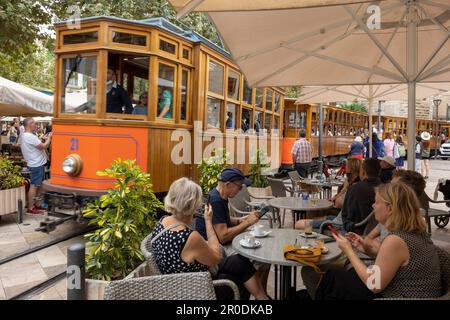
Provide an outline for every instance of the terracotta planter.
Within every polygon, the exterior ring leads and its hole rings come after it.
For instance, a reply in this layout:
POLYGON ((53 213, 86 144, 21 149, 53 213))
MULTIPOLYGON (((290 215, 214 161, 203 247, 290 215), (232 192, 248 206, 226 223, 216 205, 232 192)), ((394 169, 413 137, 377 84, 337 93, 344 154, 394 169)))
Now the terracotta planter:
MULTIPOLYGON (((85 279, 86 300, 104 300, 104 293, 106 287, 110 281, 97 280, 91 279, 85 279)), ((152 274, 151 270, 147 262, 144 262, 140 265, 127 276, 123 279, 130 279, 140 277, 151 276, 152 274)))
POLYGON ((0 216, 3 215, 14 213, 18 211, 18 199, 22 200, 24 206, 25 204, 26 196, 25 187, 26 186, 22 186, 22 187, 5 190, 0 190, 0 216))

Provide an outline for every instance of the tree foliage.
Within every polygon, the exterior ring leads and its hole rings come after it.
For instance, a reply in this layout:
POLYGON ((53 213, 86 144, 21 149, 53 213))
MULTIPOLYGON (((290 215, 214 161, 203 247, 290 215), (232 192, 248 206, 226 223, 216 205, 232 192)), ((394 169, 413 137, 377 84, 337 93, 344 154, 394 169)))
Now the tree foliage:
POLYGON ((301 93, 302 87, 300 86, 292 86, 290 87, 286 87, 285 90, 286 97, 291 98, 298 98, 301 93))
POLYGON ((0 76, 28 85, 35 85, 43 87, 52 87, 54 83, 54 58, 51 53, 53 42, 52 24, 56 21, 71 19, 74 12, 70 10, 73 6, 78 6, 81 17, 98 16, 113 16, 133 20, 137 20, 160 16, 185 29, 192 29, 216 44, 221 45, 221 41, 216 30, 205 14, 199 13, 191 13, 179 21, 175 19, 175 12, 171 6, 166 0, 123 0, 119 1, 103 0, 30 0, 0 0, 0 66, 0 76))
POLYGON ((354 102, 352 103, 348 103, 340 106, 343 108, 348 110, 361 112, 368 113, 367 107, 362 104, 363 103, 354 102))

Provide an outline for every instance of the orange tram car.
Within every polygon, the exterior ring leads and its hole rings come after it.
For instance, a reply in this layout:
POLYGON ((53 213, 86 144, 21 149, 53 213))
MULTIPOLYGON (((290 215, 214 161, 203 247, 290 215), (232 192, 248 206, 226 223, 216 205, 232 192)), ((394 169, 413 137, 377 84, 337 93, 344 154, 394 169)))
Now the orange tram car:
MULTIPOLYGON (((195 141, 200 135, 201 148, 205 149, 214 142, 207 134, 208 130, 227 134, 227 139, 233 139, 235 151, 230 153, 231 160, 247 174, 250 154, 250 138, 262 133, 274 139, 280 139, 276 133, 283 128, 284 92, 281 88, 250 88, 241 72, 228 53, 194 32, 181 29, 163 18, 154 18, 137 21, 127 20, 111 17, 94 17, 81 19, 79 28, 74 29, 72 23, 60 22, 55 24, 56 34, 55 56, 56 60, 55 105, 51 154, 51 178, 43 183, 47 193, 64 194, 75 194, 80 197, 101 195, 114 184, 112 179, 97 176, 95 172, 110 167, 114 159, 136 159, 136 163, 150 175, 157 195, 166 192, 173 181, 184 176, 198 180, 197 164, 199 159, 194 157, 195 141), (190 137, 192 152, 187 152, 190 162, 174 163, 170 155, 180 140, 172 141, 175 130, 190 137), (131 100, 132 106, 118 109, 108 102, 111 94, 121 94, 114 83, 119 84, 131 100), (245 160, 237 160, 239 148, 245 148, 245 160)), ((271 144, 267 143, 264 151, 271 157, 271 144)), ((280 157, 279 142, 277 150, 273 150, 273 157, 280 157)))
MULTIPOLYGON (((365 113, 347 110, 335 106, 323 105, 323 123, 322 154, 325 162, 335 163, 347 157, 350 151, 349 147, 356 135, 362 135, 368 132, 369 124, 369 116, 365 113)), ((281 163, 283 168, 288 170, 292 168, 292 157, 291 152, 294 142, 298 139, 300 130, 306 130, 307 138, 311 143, 313 148, 313 158, 318 158, 318 127, 318 105, 302 104, 295 104, 296 99, 292 99, 286 98, 284 112, 284 136, 282 144, 282 156, 281 163)), ((380 117, 380 128, 383 133, 384 139, 386 131, 401 136, 407 146, 407 119, 403 117, 383 116, 380 117)), ((436 121, 432 120, 424 120, 418 119, 416 122, 416 129, 418 134, 424 131, 428 131, 433 135, 430 141, 431 149, 431 154, 434 154, 436 121)), ((439 133, 445 132, 448 137, 450 126, 450 122, 440 120, 438 130, 439 133)), ((378 115, 372 115, 372 122, 374 127, 378 129, 378 115)), ((438 141, 439 148, 441 138, 439 136, 438 141)))

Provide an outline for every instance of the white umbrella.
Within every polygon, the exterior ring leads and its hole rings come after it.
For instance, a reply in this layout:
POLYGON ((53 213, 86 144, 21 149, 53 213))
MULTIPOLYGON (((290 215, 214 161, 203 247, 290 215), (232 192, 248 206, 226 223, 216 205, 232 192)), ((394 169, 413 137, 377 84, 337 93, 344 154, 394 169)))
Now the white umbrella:
MULTIPOLYGON (((221 1, 215 0, 169 0, 181 14, 194 10, 207 11, 239 66, 252 86, 324 85, 385 84, 408 84, 408 140, 415 141, 415 118, 416 82, 446 82, 450 80, 450 40, 450 5, 448 0, 420 0, 400 1, 396 0, 364 1, 309 0, 305 1, 274 0, 270 1, 240 0, 221 1)), ((408 148, 408 159, 414 159, 414 148, 408 148)), ((408 168, 413 170, 413 161, 408 161, 408 168)))
POLYGON ((53 97, 38 91, 14 82, 4 78, 0 77, 0 116, 41 116, 52 115, 53 111, 53 97))

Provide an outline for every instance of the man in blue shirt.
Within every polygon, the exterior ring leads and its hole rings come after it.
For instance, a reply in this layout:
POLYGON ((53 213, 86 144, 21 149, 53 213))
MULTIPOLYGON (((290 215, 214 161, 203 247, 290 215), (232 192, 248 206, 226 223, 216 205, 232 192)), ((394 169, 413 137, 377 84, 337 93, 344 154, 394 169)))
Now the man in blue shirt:
MULTIPOLYGON (((238 194, 242 188, 242 184, 249 186, 251 183, 238 168, 231 167, 223 170, 219 178, 218 185, 209 192, 208 196, 213 212, 212 223, 215 231, 221 244, 224 245, 231 243, 234 237, 243 232, 249 227, 259 221, 258 213, 254 212, 243 218, 230 217, 228 205, 228 199, 232 198, 238 194)), ((205 224, 203 218, 196 218, 196 230, 206 239, 206 235, 205 224)))
POLYGON ((120 85, 116 81, 116 76, 115 72, 113 68, 108 68, 107 75, 107 104, 106 113, 124 113, 123 108, 125 105, 125 114, 131 114, 133 110, 132 102, 126 90, 120 85))

